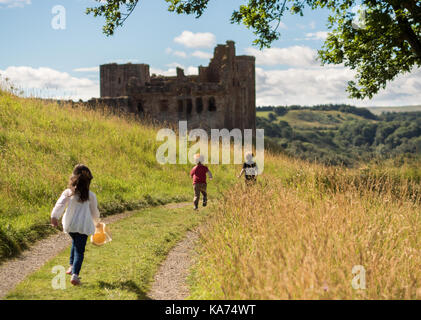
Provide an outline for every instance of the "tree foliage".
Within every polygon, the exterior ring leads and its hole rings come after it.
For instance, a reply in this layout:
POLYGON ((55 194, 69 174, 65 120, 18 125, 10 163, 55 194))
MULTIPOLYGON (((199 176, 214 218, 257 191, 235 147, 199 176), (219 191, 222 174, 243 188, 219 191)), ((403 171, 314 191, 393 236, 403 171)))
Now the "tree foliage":
MULTIPOLYGON (((313 110, 314 120, 317 120, 318 111, 334 111, 343 110, 340 112, 348 113, 360 116, 360 120, 345 121, 334 128, 303 128, 291 127, 288 122, 277 119, 273 120, 260 117, 257 117, 257 128, 265 129, 265 144, 273 151, 282 151, 292 156, 310 160, 316 160, 323 163, 335 165, 340 164, 351 166, 362 161, 369 161, 373 159, 380 159, 393 158, 399 156, 411 157, 412 156, 421 155, 421 112, 390 112, 377 116, 373 115, 369 110, 345 105, 323 105, 311 108, 298 106, 288 107, 280 107, 283 114, 287 113, 292 110, 313 110), (366 113, 354 112, 359 109, 364 109, 366 113)), ((270 111, 276 114, 277 107, 260 107, 258 111, 270 111)))
MULTIPOLYGON (((306 8, 315 9, 324 8, 330 10, 328 22, 329 35, 319 53, 319 58, 322 64, 342 64, 356 71, 355 81, 349 81, 347 89, 351 97, 360 99, 371 98, 376 94, 398 75, 409 72, 415 67, 421 66, 421 0, 244 0, 244 4, 232 13, 231 22, 241 24, 252 30, 256 36, 254 44, 261 48, 270 47, 273 42, 280 38, 279 26, 283 17, 286 13, 303 15, 306 8), (358 5, 360 10, 356 12, 358 5)), ((102 31, 107 35, 113 35, 116 28, 122 26, 138 4, 140 0, 95 0, 99 2, 97 7, 87 8, 87 13, 96 16, 104 16, 106 21, 102 31)), ((195 15, 198 19, 204 13, 210 0, 165 0, 168 4, 169 11, 184 14, 195 15)))

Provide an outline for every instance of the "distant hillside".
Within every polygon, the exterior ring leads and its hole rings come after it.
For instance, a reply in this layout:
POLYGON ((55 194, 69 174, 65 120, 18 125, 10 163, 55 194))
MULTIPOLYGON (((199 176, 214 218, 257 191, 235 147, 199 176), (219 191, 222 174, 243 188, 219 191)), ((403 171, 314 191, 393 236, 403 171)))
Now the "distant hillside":
MULTIPOLYGON (((257 128, 265 129, 266 145, 273 150, 285 152, 291 156, 309 160, 317 161, 328 164, 341 164, 352 166, 360 162, 368 161, 374 158, 388 158, 396 156, 411 156, 415 154, 421 154, 421 112, 380 113, 376 115, 367 109, 344 105, 320 105, 312 107, 303 106, 279 107, 261 107, 257 109, 257 128)), ((413 106, 410 110, 415 110, 413 106)))
MULTIPOLYGON (((365 118, 361 116, 353 114, 337 111, 328 111, 306 110, 292 110, 282 116, 277 116, 275 123, 279 123, 282 121, 286 121, 292 127, 296 129, 332 129, 336 128, 343 123, 347 121, 356 120, 364 120, 365 118)), ((257 116, 262 118, 269 119, 269 114, 274 112, 266 111, 258 111, 257 116)))
POLYGON ((368 107, 367 109, 371 111, 374 114, 379 115, 385 112, 414 112, 421 111, 421 105, 416 105, 412 106, 408 106, 390 107, 368 107))

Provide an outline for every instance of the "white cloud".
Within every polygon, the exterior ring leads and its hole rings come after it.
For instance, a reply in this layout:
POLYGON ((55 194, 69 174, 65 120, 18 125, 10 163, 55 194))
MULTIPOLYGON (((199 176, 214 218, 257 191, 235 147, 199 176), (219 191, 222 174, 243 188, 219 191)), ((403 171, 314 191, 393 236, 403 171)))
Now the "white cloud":
POLYGON ((279 65, 298 66, 302 67, 313 66, 317 66, 321 64, 316 60, 317 55, 317 51, 308 47, 304 46, 291 46, 293 47, 281 48, 268 48, 263 50, 259 50, 255 48, 247 48, 246 51, 247 54, 255 56, 257 65, 264 65, 268 66, 275 65, 279 65))
POLYGON ((188 54, 186 52, 182 51, 173 50, 172 48, 169 48, 165 49, 166 54, 170 54, 177 57, 182 58, 187 58, 188 54))
POLYGON ((184 68, 184 66, 182 64, 175 62, 165 65, 170 68, 175 68, 179 67, 180 68, 184 68))
POLYGON ((171 68, 167 70, 165 70, 158 68, 151 67, 150 70, 150 74, 153 75, 170 76, 174 76, 176 75, 176 71, 175 68, 171 68))
POLYGON ((188 75, 197 75, 199 74, 198 67, 192 66, 187 66, 189 67, 185 68, 185 74, 188 75))
POLYGON ((316 59, 317 51, 305 46, 294 46, 285 48, 271 48, 260 51, 254 48, 246 48, 247 54, 256 56, 256 65, 261 66, 290 66, 285 70, 269 70, 261 68, 256 69, 257 105, 279 105, 302 104, 311 105, 323 103, 348 103, 360 106, 383 105, 409 105, 421 103, 421 69, 416 69, 412 73, 400 76, 371 100, 350 100, 346 91, 348 81, 354 80, 355 72, 341 65, 337 66, 326 66, 322 67, 316 59))
POLYGON ((168 48, 165 50, 166 54, 173 55, 182 58, 186 58, 190 56, 202 59, 208 59, 212 58, 212 54, 203 51, 197 50, 192 53, 187 53, 184 51, 178 51, 172 49, 172 48, 168 48))
POLYGON ((176 74, 176 68, 178 67, 184 70, 185 75, 198 75, 198 68, 193 66, 190 66, 186 67, 183 65, 175 62, 173 63, 165 65, 169 68, 165 70, 159 68, 155 68, 151 67, 150 71, 151 75, 153 74, 165 76, 175 76, 176 74))
POLYGON ((25 6, 25 5, 29 5, 31 4, 31 0, 0 0, 0 8, 4 7, 11 8, 19 7, 21 8, 25 6))
POLYGON ((345 91, 346 82, 351 76, 344 70, 337 70, 333 68, 292 68, 285 70, 264 70, 257 67, 256 74, 257 105, 279 105, 302 104, 311 104, 326 103, 332 101, 339 102, 345 91))
POLYGON ((99 72, 99 67, 97 66, 95 67, 79 68, 73 69, 74 72, 99 72))
POLYGON ((187 56, 186 52, 182 51, 175 51, 174 50, 173 55, 183 58, 187 58, 187 56))
POLYGON ((187 67, 181 64, 174 62, 175 63, 167 64, 167 67, 171 68, 168 70, 174 70, 174 76, 176 73, 176 68, 178 67, 184 70, 186 76, 187 75, 198 75, 198 67, 191 66, 187 66, 187 67))
POLYGON ((216 38, 214 34, 207 32, 209 33, 194 33, 190 31, 183 31, 180 35, 175 38, 174 37, 174 42, 181 44, 189 48, 199 48, 204 47, 209 48, 213 47, 216 43, 216 38))
POLYGON ((192 56, 202 59, 210 59, 212 58, 212 54, 207 52, 201 51, 194 51, 192 54, 192 56))
POLYGON ((318 32, 310 33, 306 33, 305 35, 305 39, 303 40, 326 40, 328 36, 329 32, 325 31, 316 31, 318 32))
POLYGON ((187 58, 188 54, 186 52, 182 51, 176 51, 171 48, 167 48, 166 51, 167 54, 169 54, 179 57, 183 58, 187 58))
POLYGON ((75 99, 82 99, 84 100, 99 96, 99 86, 98 82, 87 78, 81 78, 73 77, 67 73, 44 67, 35 68, 24 66, 12 66, 0 71, 3 78, 9 78, 11 83, 24 91, 26 95, 48 98, 75 99))
POLYGON ((312 105, 326 103, 347 103, 359 106, 393 106, 421 104, 421 69, 414 70, 412 73, 400 76, 371 100, 352 100, 348 98, 348 93, 346 92, 347 82, 354 79, 354 72, 348 68, 324 66, 326 67, 298 68, 292 68, 285 70, 264 70, 261 68, 256 68, 256 77, 257 105, 289 105, 293 104, 312 105))

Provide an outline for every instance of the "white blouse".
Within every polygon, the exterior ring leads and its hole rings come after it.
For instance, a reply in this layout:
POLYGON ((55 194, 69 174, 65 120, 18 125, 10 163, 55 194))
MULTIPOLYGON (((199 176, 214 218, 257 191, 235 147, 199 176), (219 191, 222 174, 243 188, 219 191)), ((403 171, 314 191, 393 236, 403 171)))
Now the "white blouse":
POLYGON ((89 191, 89 200, 84 202, 79 202, 79 195, 72 195, 72 191, 70 189, 66 189, 59 198, 51 214, 51 218, 61 219, 60 218, 65 210, 62 222, 64 232, 69 233, 77 233, 89 235, 93 235, 95 232, 95 225, 99 222, 100 214, 97 205, 97 200, 96 196, 93 192, 89 191), (65 212, 66 205, 67 207, 65 212))

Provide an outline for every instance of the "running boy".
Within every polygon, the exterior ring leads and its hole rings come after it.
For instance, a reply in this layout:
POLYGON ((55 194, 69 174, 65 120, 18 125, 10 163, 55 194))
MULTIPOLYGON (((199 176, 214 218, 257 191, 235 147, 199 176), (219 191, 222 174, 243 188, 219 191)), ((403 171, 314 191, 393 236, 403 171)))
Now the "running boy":
POLYGON ((246 161, 243 165, 243 167, 238 178, 240 178, 245 172, 245 178, 246 184, 253 184, 255 183, 257 179, 256 179, 258 172, 258 168, 256 162, 253 161, 253 155, 252 153, 248 153, 245 155, 246 161))
POLYGON ((198 205, 200 197, 201 192, 203 196, 203 207, 206 207, 207 203, 207 190, 206 175, 209 174, 209 180, 213 179, 212 173, 211 173, 208 168, 201 163, 204 161, 203 156, 196 154, 195 157, 195 162, 198 164, 191 170, 190 175, 193 180, 194 196, 194 210, 198 210, 198 205))

